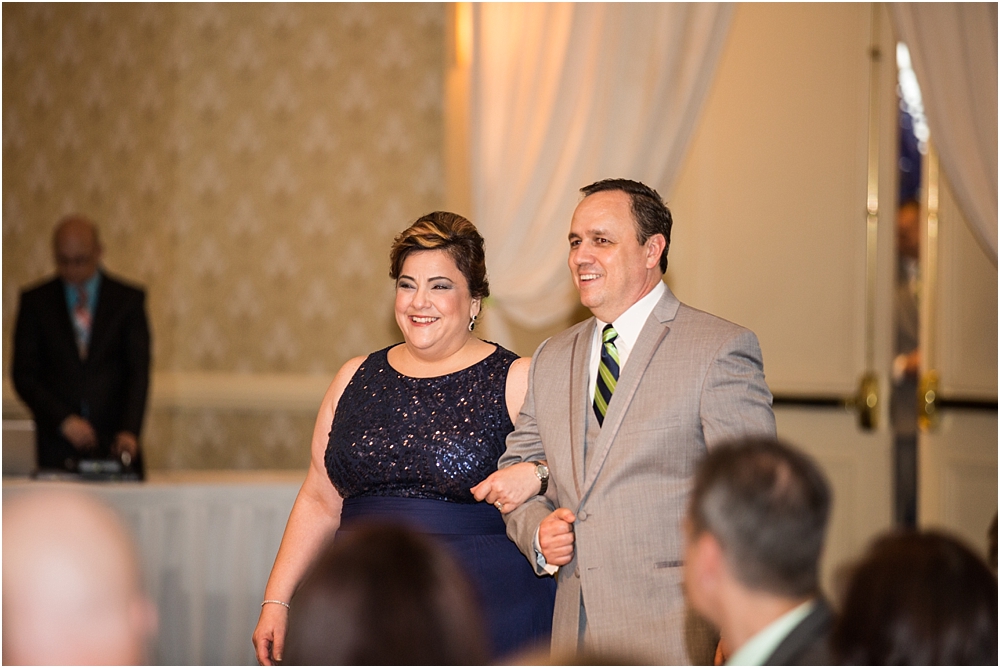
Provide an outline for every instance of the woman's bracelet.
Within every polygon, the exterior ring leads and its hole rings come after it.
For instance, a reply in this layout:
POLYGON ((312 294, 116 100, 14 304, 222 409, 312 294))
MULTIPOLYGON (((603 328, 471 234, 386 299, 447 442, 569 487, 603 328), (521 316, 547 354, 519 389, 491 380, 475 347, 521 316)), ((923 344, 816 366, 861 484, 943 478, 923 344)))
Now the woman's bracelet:
POLYGON ((272 603, 273 604, 279 604, 283 606, 288 609, 290 609, 289 604, 279 600, 270 599, 262 601, 261 608, 266 604, 272 603))

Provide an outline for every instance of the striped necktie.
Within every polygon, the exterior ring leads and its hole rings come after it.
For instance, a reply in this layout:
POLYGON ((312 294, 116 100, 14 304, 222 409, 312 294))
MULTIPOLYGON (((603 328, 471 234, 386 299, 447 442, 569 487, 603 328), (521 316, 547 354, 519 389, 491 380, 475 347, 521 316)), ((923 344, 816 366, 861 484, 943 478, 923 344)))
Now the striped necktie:
POLYGON ((77 287, 77 300, 76 305, 73 311, 73 316, 78 348, 81 359, 86 360, 87 357, 92 320, 86 290, 82 287, 77 287))
POLYGON ((604 328, 602 334, 602 344, 600 360, 594 398, 594 408, 598 423, 602 426, 611 398, 616 386, 620 371, 620 364, 618 351, 613 341, 619 336, 612 325, 608 324, 604 328))

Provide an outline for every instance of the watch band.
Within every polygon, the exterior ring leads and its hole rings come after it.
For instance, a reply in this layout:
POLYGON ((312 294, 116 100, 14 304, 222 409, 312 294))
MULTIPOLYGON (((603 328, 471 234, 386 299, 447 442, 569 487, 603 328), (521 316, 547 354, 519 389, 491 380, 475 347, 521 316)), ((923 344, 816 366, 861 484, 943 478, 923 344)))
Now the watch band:
POLYGON ((538 495, 544 495, 547 490, 549 479, 549 471, 547 466, 543 464, 536 464, 535 473, 541 482, 541 486, 538 495), (544 469, 544 473, 543 475, 542 469, 544 469))

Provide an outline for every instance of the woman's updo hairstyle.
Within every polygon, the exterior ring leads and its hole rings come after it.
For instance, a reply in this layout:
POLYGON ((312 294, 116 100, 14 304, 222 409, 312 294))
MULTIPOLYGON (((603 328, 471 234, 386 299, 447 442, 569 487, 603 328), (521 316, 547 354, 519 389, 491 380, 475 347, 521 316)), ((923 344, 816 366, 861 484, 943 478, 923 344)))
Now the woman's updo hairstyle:
POLYGON ((470 221, 455 213, 436 211, 421 217, 395 238, 390 251, 390 278, 398 280, 406 257, 413 252, 429 250, 443 250, 447 251, 466 280, 472 299, 484 299, 490 295, 485 262, 484 239, 470 221))

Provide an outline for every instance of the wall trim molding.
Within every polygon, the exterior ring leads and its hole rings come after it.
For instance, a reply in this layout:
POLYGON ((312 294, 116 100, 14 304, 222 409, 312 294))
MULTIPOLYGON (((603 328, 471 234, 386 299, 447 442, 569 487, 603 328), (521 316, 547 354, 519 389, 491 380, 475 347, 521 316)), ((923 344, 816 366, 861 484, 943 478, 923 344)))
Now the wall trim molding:
MULTIPOLYGON (((316 413, 333 376, 307 374, 199 372, 153 372, 151 380, 149 407, 153 409, 220 409, 262 412, 277 410, 298 410, 316 413)), ((17 418, 29 415, 26 407, 17 396, 10 378, 5 375, 2 390, 2 408, 4 418, 17 418)))

